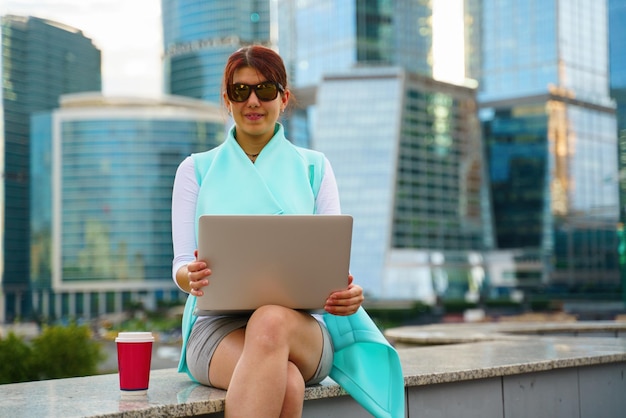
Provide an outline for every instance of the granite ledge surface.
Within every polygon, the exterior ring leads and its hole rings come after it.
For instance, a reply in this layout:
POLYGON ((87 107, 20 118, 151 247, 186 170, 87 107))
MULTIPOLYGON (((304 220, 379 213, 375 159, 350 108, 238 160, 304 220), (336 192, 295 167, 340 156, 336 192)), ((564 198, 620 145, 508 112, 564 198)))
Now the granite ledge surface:
MULTIPOLYGON (((119 374, 113 374, 13 384, 0 385, 0 417, 90 417, 102 418, 107 417, 153 417, 157 416, 182 417, 213 413, 223 411, 226 392, 221 390, 207 387, 193 382, 184 373, 178 373, 176 369, 151 370, 150 387, 147 394, 136 396, 123 395, 119 390, 119 374)), ((305 398, 310 400, 340 396, 347 394, 333 381, 327 378, 321 384, 307 388, 305 398)))
POLYGON ((585 321, 547 322, 538 321, 534 322, 496 322, 474 323, 455 323, 409 326, 398 327, 386 330, 384 334, 391 341, 398 346, 409 345, 430 345, 453 344, 488 341, 516 341, 527 338, 547 335, 558 336, 576 335, 574 336, 599 335, 618 337, 626 337, 626 321, 585 321))
MULTIPOLYGON (((0 385, 0 417, 120 417, 189 416, 223 411, 225 392, 196 384, 174 369, 151 371, 150 388, 145 396, 123 397, 118 389, 118 375, 115 374, 4 385, 0 385)), ((626 338, 576 337, 519 337, 515 340, 507 339, 439 346, 423 346, 399 349, 406 386, 418 386, 545 371, 553 369, 615 363, 626 363, 626 338)), ((319 385, 307 388, 306 400, 342 396, 346 394, 332 379, 326 379, 319 385)))
POLYGON ((399 349, 406 386, 416 386, 455 382, 545 371, 556 369, 580 367, 614 363, 626 363, 626 338, 570 337, 526 338, 499 340, 436 346, 423 346, 399 349))

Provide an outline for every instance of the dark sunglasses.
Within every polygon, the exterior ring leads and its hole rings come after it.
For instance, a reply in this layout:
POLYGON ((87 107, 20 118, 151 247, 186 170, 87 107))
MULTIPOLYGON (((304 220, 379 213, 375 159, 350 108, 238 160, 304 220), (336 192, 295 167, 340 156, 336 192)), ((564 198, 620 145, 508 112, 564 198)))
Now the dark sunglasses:
POLYGON ((271 101, 277 98, 279 92, 283 93, 284 89, 281 84, 276 82, 267 81, 255 85, 251 85, 240 83, 235 83, 228 86, 227 93, 230 100, 234 102, 243 102, 248 99, 252 91, 254 91, 258 99, 262 101, 271 101))

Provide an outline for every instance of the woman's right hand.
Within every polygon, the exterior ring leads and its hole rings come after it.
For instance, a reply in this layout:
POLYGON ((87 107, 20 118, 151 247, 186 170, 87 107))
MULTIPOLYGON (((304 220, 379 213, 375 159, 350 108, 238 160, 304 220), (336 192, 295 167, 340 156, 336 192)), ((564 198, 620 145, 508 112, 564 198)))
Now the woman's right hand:
POLYGON ((196 261, 192 262, 187 265, 187 274, 189 282, 190 294, 196 296, 202 296, 204 293, 202 289, 203 288, 209 285, 208 275, 210 277, 211 271, 206 262, 197 259, 198 255, 197 249, 195 252, 196 261))

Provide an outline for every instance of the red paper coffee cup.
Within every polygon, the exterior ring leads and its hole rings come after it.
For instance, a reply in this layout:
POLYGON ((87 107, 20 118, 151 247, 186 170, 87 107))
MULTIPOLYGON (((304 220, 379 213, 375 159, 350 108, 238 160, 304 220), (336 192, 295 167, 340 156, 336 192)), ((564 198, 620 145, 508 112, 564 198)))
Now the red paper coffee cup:
POLYGON ((148 388, 150 372, 152 349, 154 338, 151 332, 120 332, 116 339, 118 359, 118 365, 120 385, 120 389, 127 393, 132 392, 138 394, 144 394, 148 388))

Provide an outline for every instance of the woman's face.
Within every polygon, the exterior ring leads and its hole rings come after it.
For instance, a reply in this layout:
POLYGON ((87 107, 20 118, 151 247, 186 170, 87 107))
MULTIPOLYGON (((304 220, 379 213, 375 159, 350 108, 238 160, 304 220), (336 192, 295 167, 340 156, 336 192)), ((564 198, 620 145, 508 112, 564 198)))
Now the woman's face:
MULTIPOLYGON (((287 89, 283 94, 279 93, 275 99, 270 101, 260 101, 255 92, 251 90, 249 98, 242 102, 234 102, 230 100, 227 93, 224 93, 224 99, 227 107, 232 114, 236 127, 237 140, 264 144, 270 140, 274 134, 275 125, 282 111, 286 107, 289 96, 289 92, 287 89)), ((233 72, 233 84, 239 83, 256 86, 258 84, 268 80, 254 69, 250 67, 241 67, 233 72)))

